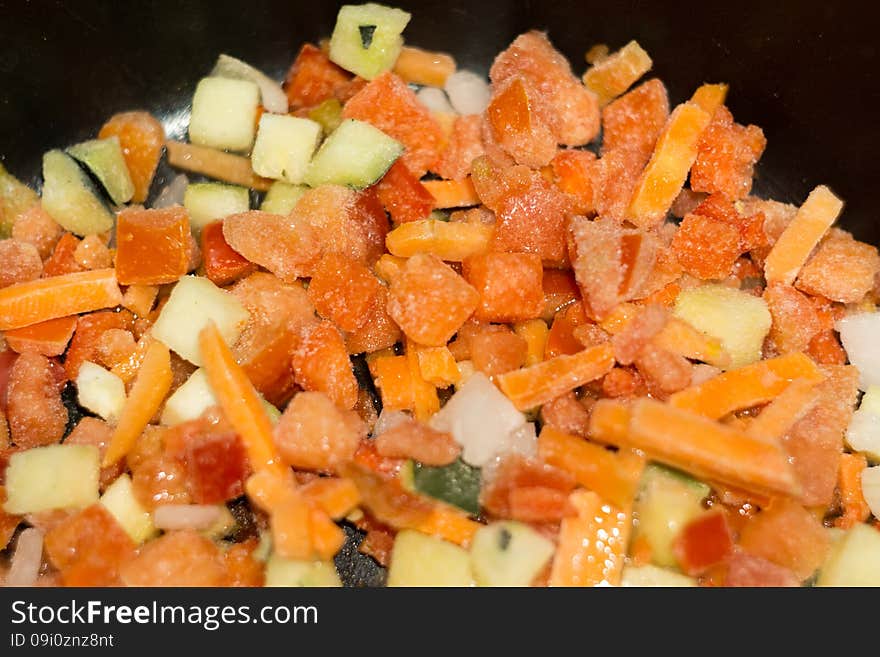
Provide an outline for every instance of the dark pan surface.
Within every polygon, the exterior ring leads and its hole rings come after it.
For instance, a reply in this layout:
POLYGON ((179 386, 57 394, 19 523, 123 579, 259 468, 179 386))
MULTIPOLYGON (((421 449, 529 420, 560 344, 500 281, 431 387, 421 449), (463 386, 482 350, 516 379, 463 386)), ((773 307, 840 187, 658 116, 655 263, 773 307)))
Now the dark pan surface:
MULTIPOLYGON (((848 203, 841 223, 865 241, 880 242, 875 198, 880 188, 880 132, 875 121, 880 101, 880 55, 876 38, 880 22, 868 2, 661 2, 566 0, 431 0, 388 2, 412 11, 413 18, 404 35, 410 44, 453 52, 460 65, 485 73, 493 57, 521 32, 531 28, 545 29, 579 74, 585 68, 583 54, 590 45, 602 41, 615 49, 636 38, 654 58, 654 73, 668 85, 672 102, 681 102, 702 82, 730 82, 729 104, 738 122, 760 124, 768 139, 768 148, 758 169, 757 193, 799 204, 816 184, 826 183, 848 203)), ((184 1, 0 0, 0 158, 11 172, 38 185, 41 154, 48 149, 93 137, 101 123, 115 111, 144 108, 162 117, 172 137, 185 136, 190 98, 198 79, 208 73, 220 51, 240 57, 280 79, 302 42, 329 35, 340 3, 317 0, 184 1)), ((382 579, 369 559, 348 548, 338 560, 347 584, 374 584, 382 579)), ((162 168, 156 189, 171 172, 162 168)))

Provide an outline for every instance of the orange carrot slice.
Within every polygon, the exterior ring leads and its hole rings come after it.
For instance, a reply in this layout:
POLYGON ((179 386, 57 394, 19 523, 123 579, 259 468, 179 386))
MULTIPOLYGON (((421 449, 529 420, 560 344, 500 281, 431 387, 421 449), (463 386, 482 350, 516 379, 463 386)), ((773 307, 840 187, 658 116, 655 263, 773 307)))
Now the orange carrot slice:
POLYGON ((256 470, 265 468, 279 472, 283 470, 281 460, 274 443, 272 424, 255 389, 240 366, 236 362, 229 348, 213 322, 201 330, 199 344, 208 380, 227 418, 242 438, 252 467, 256 470))
POLYGON ((696 90, 691 99, 691 102, 699 106, 712 117, 716 110, 725 102, 729 87, 727 84, 721 83, 719 84, 703 84, 696 90))
POLYGON ((440 209, 475 206, 479 204, 480 200, 471 181, 470 177, 460 180, 435 180, 422 182, 435 199, 435 208, 440 209))
POLYGON ((512 371, 498 376, 497 381, 500 388, 519 410, 534 408, 578 387, 598 378, 610 371, 614 364, 613 350, 611 344, 607 343, 586 349, 573 355, 561 355, 531 366, 512 371))
POLYGON ((0 290, 0 331, 15 329, 62 317, 113 307, 119 304, 122 298, 113 268, 60 275, 13 285, 0 290))
POLYGON ((862 473, 867 466, 867 458, 862 454, 854 454, 844 453, 841 457, 839 468, 838 485, 839 495, 844 511, 843 515, 835 520, 835 526, 845 529, 850 528, 865 521, 871 515, 871 511, 863 495, 861 479, 862 473))
POLYGON ((167 141, 166 146, 169 164, 176 168, 204 175, 211 178, 248 187, 261 191, 266 191, 272 183, 271 179, 259 177, 252 171, 250 159, 206 147, 174 141, 167 141))
POLYGON ((763 361, 725 372, 699 385, 684 389, 672 395, 669 400, 671 405, 714 419, 718 419, 732 412, 752 407, 772 400, 779 395, 796 379, 802 379, 812 383, 817 383, 825 378, 812 359, 798 351, 763 361))
POLYGON ((627 507, 634 499, 645 463, 644 457, 630 451, 612 452, 605 448, 587 441, 580 437, 567 434, 545 426, 538 439, 538 454, 544 462, 567 471, 573 475, 579 484, 599 494, 602 499, 620 507, 627 507))
POLYGON ((335 478, 323 478, 315 479, 307 483, 300 488, 301 492, 309 502, 321 509, 330 517, 336 519, 341 519, 359 505, 360 495, 354 483, 349 479, 335 478))
POLYGON ((601 399, 596 402, 590 415, 589 436, 593 439, 604 444, 619 445, 625 441, 629 426, 630 418, 629 406, 622 402, 609 399, 601 399))
POLYGON ((59 356, 64 352, 76 328, 76 317, 61 317, 25 327, 8 331, 4 335, 8 345, 13 350, 20 353, 33 352, 46 356, 59 356))
POLYGON ((426 421, 440 409, 440 403, 436 388, 422 377, 417 347, 411 340, 406 339, 406 356, 413 396, 415 417, 419 420, 426 421))
POLYGON ((148 285, 132 285, 128 287, 123 295, 122 302, 123 307, 129 310, 138 316, 143 317, 149 314, 151 310, 159 291, 158 286, 148 285))
POLYGON ((763 409, 756 419, 751 422, 747 428, 747 433, 753 437, 772 442, 778 442, 791 426, 797 422, 809 412, 818 400, 819 396, 815 382, 804 379, 796 379, 780 394, 763 409))
POLYGON ((782 233, 765 260, 764 273, 768 284, 778 282, 788 285, 792 284, 814 248, 842 211, 843 202, 825 186, 818 186, 810 194, 798 211, 795 217, 782 233))
POLYGON ((779 447, 754 438, 743 432, 711 419, 643 397, 632 404, 629 429, 622 444, 645 452, 648 457, 690 473, 701 479, 716 480, 733 487, 761 494, 797 497, 800 492, 793 469, 785 452, 779 447))
POLYGON ((680 105, 673 111, 649 161, 639 180, 627 211, 627 218, 641 228, 653 227, 662 221, 680 191, 697 156, 699 139, 711 119, 711 115, 695 104, 689 102, 680 105))
POLYGON ((459 261, 487 251, 494 232, 492 225, 458 222, 446 222, 441 220, 425 219, 400 224, 386 235, 386 245, 390 253, 398 257, 410 257, 419 253, 431 253, 446 261, 459 261))
POLYGON ((618 51, 596 62, 594 66, 587 70, 583 77, 584 85, 599 96, 599 106, 603 106, 626 91, 629 87, 652 67, 652 60, 646 51, 635 41, 632 41, 618 51))
POLYGON ((445 53, 428 51, 413 47, 404 46, 401 51, 395 63, 393 71, 407 83, 439 87, 444 87, 447 78, 456 71, 456 63, 451 55, 445 53))
POLYGON ((128 454, 141 434, 161 405, 170 388, 173 378, 171 369, 169 349, 163 343, 154 340, 150 344, 127 399, 103 460, 103 467, 111 466, 128 454))
POLYGON ((577 511, 577 516, 563 519, 561 523, 556 553, 552 564, 549 582, 550 586, 581 587, 619 584, 631 531, 632 518, 629 510, 622 510, 606 503, 594 492, 579 489, 572 492, 569 498, 571 504, 577 511))

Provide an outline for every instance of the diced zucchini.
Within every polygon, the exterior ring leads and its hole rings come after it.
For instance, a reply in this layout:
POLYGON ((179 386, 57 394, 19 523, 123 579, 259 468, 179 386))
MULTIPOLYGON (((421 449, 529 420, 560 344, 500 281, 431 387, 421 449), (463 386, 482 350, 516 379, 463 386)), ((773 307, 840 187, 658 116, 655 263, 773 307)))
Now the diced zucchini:
POLYGON ((677 567, 677 562, 672 547, 674 540, 685 525, 704 511, 702 500, 711 492, 708 486, 683 474, 665 467, 651 463, 645 470, 640 483, 640 488, 634 507, 634 513, 638 520, 636 535, 645 537, 651 547, 654 563, 659 566, 677 567))
POLYGON ((846 433, 846 440, 849 446, 855 451, 863 453, 871 462, 880 462, 880 386, 869 385, 862 398, 859 408, 853 415, 846 433))
POLYGON ((33 448, 17 452, 11 456, 6 470, 5 481, 7 499, 3 507, 7 513, 18 515, 56 509, 72 509, 83 508, 98 501, 99 467, 99 449, 92 445, 75 445, 61 444, 33 448))
POLYGON ((275 214, 287 215, 291 212, 308 188, 302 185, 293 185, 281 182, 274 182, 270 187, 265 196, 260 208, 263 211, 275 214))
POLYGON ((333 562, 291 560, 272 554, 268 560, 265 573, 265 587, 341 587, 342 584, 333 562))
POLYGON ((229 509, 223 504, 218 504, 219 516, 217 520, 209 527, 201 532, 205 536, 213 540, 220 540, 230 535, 235 530, 237 523, 235 518, 229 509))
POLYGON ((87 141, 73 146, 67 149, 67 153, 87 167, 100 182, 113 202, 118 205, 124 204, 131 200, 135 190, 127 165, 125 161, 118 137, 114 135, 110 138, 87 141))
POLYGON ((854 587, 880 587, 880 531, 867 525, 860 524, 847 531, 845 535, 836 542, 820 572, 817 582, 817 586, 854 587))
POLYGON ((234 295, 216 286, 207 278, 195 276, 183 276, 175 286, 152 328, 152 336, 164 343, 182 357, 197 365, 203 365, 198 342, 200 332, 208 323, 213 321, 226 343, 232 345, 240 334, 249 317, 249 313, 234 295))
POLYGON ((256 116, 260 100, 260 89, 256 84, 248 80, 232 79, 220 77, 206 77, 198 83, 193 99, 189 131, 189 136, 192 143, 219 149, 243 152, 249 151, 254 141, 256 116))
POLYGON ((461 547, 446 541, 411 530, 405 530, 397 533, 392 551, 387 581, 388 587, 431 587, 435 586, 456 587, 474 586, 469 553, 461 547))
POLYGON ((260 119, 258 130, 251 157, 253 171, 261 176, 296 184, 301 183, 313 154, 319 142, 322 129, 319 123, 309 119, 285 115, 263 114, 260 119))
POLYGON ((248 80, 256 84, 260 88, 261 102, 266 111, 278 114, 285 114, 289 109, 287 96, 279 84, 254 67, 238 59, 221 53, 211 73, 212 77, 248 80))
POLYGON ((321 125, 324 133, 328 134, 334 131, 342 123, 342 105, 338 99, 332 97, 327 99, 309 111, 309 118, 321 125))
POLYGON ((250 209, 249 192, 247 188, 239 186, 220 183, 190 183, 185 190, 183 203, 188 213, 191 227, 195 233, 199 233, 204 226, 214 221, 219 220, 231 215, 246 212, 250 209))
POLYGON ((93 184, 73 158, 59 150, 54 150, 46 153, 43 158, 43 176, 42 205, 45 211, 64 229, 81 236, 100 233, 110 230, 114 224, 114 216, 100 198, 93 184))
POLYGON ((140 544, 153 537, 157 532, 152 520, 151 514, 140 503, 134 494, 131 480, 129 474, 121 474, 111 485, 107 487, 100 499, 100 503, 111 513, 136 544, 140 544))
POLYGON ((39 198, 33 190, 7 171, 0 162, 0 239, 4 239, 10 236, 13 222, 16 217, 37 202, 39 198))
POLYGON ((402 145, 371 124, 352 119, 342 122, 336 130, 328 136, 312 160, 305 175, 304 182, 311 187, 316 187, 322 184, 332 183, 360 188, 366 187, 379 180, 403 152, 402 145))
POLYGON ((693 587, 697 585, 695 579, 674 571, 648 564, 641 567, 625 566, 622 572, 621 586, 626 587, 693 587))
POLYGON ((341 67, 369 80, 392 68, 397 59, 403 45, 402 33, 411 18, 410 14, 402 10, 373 3, 360 5, 345 5, 340 8, 330 42, 330 59, 341 67))
POLYGON ((198 418, 206 409, 217 404, 217 400, 210 386, 204 369, 200 368, 193 372, 190 376, 166 401, 161 418, 161 424, 170 426, 198 418))
MULTIPOLYGON (((728 368, 733 369, 748 365, 761 359, 763 343, 770 329, 772 319, 766 303, 763 299, 740 290, 722 285, 710 284, 682 290, 675 301, 674 314, 705 334, 719 340, 731 359, 728 368)), ((721 367, 721 363, 710 363, 721 367)))
POLYGON ((529 586, 550 560, 554 553, 555 547, 553 543, 530 527, 520 522, 506 521, 495 523, 482 527, 476 532, 470 548, 472 569, 477 583, 482 586, 529 586))
POLYGON ((95 413, 108 422, 115 424, 121 414, 126 401, 125 384, 119 376, 92 362, 86 361, 81 364, 76 380, 78 404, 95 413))
POLYGON ((425 495, 441 500, 458 507, 473 515, 478 515, 480 511, 479 498, 481 482, 481 470, 466 463, 459 458, 452 463, 445 466, 427 466, 420 463, 413 463, 413 484, 416 491, 425 495))

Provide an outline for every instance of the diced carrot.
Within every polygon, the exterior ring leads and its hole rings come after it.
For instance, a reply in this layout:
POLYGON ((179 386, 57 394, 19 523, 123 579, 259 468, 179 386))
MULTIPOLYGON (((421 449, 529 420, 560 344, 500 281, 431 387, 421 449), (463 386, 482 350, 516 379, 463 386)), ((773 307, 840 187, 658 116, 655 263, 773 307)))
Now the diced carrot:
POLYGON ((788 429, 805 416, 818 400, 818 394, 815 383, 807 379, 796 379, 782 392, 766 406, 762 410, 760 414, 748 425, 747 432, 753 437, 772 442, 777 444, 788 429))
POLYGON ((115 306, 121 302, 122 298, 113 269, 103 269, 56 276, 10 286, 0 290, 0 332, 23 327, 53 319, 115 306))
POLYGON ((393 71, 407 83, 437 87, 443 87, 448 77, 456 71, 456 62, 448 53, 428 51, 404 45, 394 65, 393 71))
POLYGON ((115 264, 118 281, 124 285, 154 285, 174 282, 187 272, 189 259, 189 242, 191 238, 187 211, 178 205, 167 208, 159 209, 126 208, 117 215, 117 247, 115 264))
POLYGON ((9 347, 14 351, 21 353, 29 351, 41 354, 45 356, 59 356, 64 352, 75 330, 77 321, 76 317, 63 317, 17 329, 7 331, 4 336, 9 347))
POLYGON ((696 329, 688 323, 673 317, 666 324, 660 332, 654 339, 655 345, 689 359, 699 360, 721 368, 729 366, 730 362, 730 357, 719 340, 706 335, 696 329))
POLYGON ((616 52, 598 61, 584 74, 583 79, 584 85, 599 96, 599 105, 603 106, 626 91, 634 82, 651 69, 653 63, 647 52, 635 41, 632 41, 616 52))
POLYGON ((223 226, 222 221, 215 221, 203 227, 201 233, 201 250, 203 263, 207 277, 218 286, 226 285, 253 272, 256 266, 230 247, 223 235, 223 226))
POLYGON ((150 312, 158 294, 159 290, 157 286, 149 285, 132 285, 127 288, 123 296, 121 305, 128 310, 140 317, 146 317, 150 312))
POLYGON ((161 405, 170 388, 173 378, 168 347, 155 339, 149 346, 127 399, 101 465, 105 467, 112 465, 128 454, 141 434, 161 405))
POLYGON ((627 507, 632 504, 645 463, 644 457, 628 451, 613 452, 601 446, 591 443, 580 437, 563 433, 545 425, 538 439, 538 453, 542 460, 548 464, 570 472, 576 479, 580 485, 597 493, 604 500, 622 508, 627 507))
POLYGON ((166 146, 169 164, 173 167, 219 180, 252 188, 261 191, 267 191, 273 180, 259 177, 252 171, 250 159, 203 146, 175 141, 167 141, 166 146))
POLYGON ((104 139, 116 136, 119 140, 125 162, 130 174, 135 190, 132 200, 133 203, 143 203, 147 198, 150 186, 159 162, 165 137, 164 130, 161 123, 149 113, 141 111, 117 113, 101 127, 98 137, 104 139))
MULTIPOLYGON (((112 367, 111 372, 122 379, 126 385, 133 381, 143 361, 152 341, 153 341, 148 331, 138 341, 133 352, 127 358, 116 364, 112 367)), ((74 339, 76 343, 77 334, 75 332, 74 339)))
POLYGON ((867 467, 867 460, 864 454, 856 454, 844 453, 841 457, 838 478, 838 492, 843 509, 843 514, 834 521, 835 526, 843 529, 847 529, 864 522, 871 516, 871 510, 863 496, 862 481, 862 473, 867 467))
POLYGON ((463 264, 463 276, 476 289, 481 297, 473 316, 480 321, 499 322, 509 322, 522 321, 538 317, 542 313, 544 305, 544 295, 542 285, 543 271, 541 258, 537 254, 519 253, 485 253, 468 258, 463 264))
POLYGON ((283 557, 294 559, 314 559, 314 546, 311 533, 312 526, 311 517, 315 509, 298 489, 290 474, 278 468, 276 462, 272 468, 267 467, 259 470, 249 478, 246 484, 247 494, 256 504, 269 513, 274 550, 283 557))
POLYGON ((434 205, 434 197, 420 181, 407 167, 401 160, 397 160, 376 185, 376 191, 380 201, 395 223, 402 223, 424 219, 429 215, 434 205))
POLYGON ((714 419, 718 419, 732 412, 752 407, 770 401, 782 393, 797 378, 816 384, 825 378, 811 358, 798 351, 783 356, 762 361, 723 373, 699 385, 690 387, 675 394, 669 399, 670 405, 714 419))
POLYGON ((557 140, 546 124, 536 114, 534 92, 531 97, 524 78, 517 76, 496 84, 496 90, 486 110, 486 115, 492 139, 519 164, 535 168, 542 167, 550 163, 556 152, 557 140))
POLYGON ((251 465, 255 470, 268 469, 276 472, 283 468, 273 440, 273 427, 258 394, 240 366, 236 363, 232 354, 215 325, 211 323, 200 332, 199 341, 205 370, 212 388, 226 417, 244 442, 251 465))
POLYGON ((84 268, 77 263, 75 257, 75 253, 80 241, 74 234, 65 232, 55 245, 52 254, 44 264, 43 269, 43 277, 51 277, 83 271, 84 268))
POLYGON ((389 284, 402 270, 406 262, 405 258, 385 253, 377 260, 373 267, 374 271, 378 277, 389 284))
POLYGON ((518 409, 525 410, 537 406, 602 376, 612 368, 614 363, 613 351, 610 344, 605 344, 586 349, 574 355, 562 355, 526 368, 519 369, 499 376, 497 382, 502 391, 507 395, 518 409))
POLYGON ((293 353, 292 364, 296 382, 305 390, 325 392, 337 406, 348 409, 353 409, 357 402, 358 386, 343 338, 338 329, 330 321, 322 321, 305 332, 293 353))
POLYGON ((439 347, 416 347, 421 378, 439 388, 445 388, 458 382, 462 376, 448 347, 443 346, 439 347))
POLYGON ((308 519, 310 537, 314 554, 319 560, 330 561, 342 547, 345 542, 345 533, 340 527, 336 525, 322 509, 311 507, 308 519))
POLYGON ((349 74, 330 60, 326 53, 309 43, 304 43, 286 76, 285 89, 291 108, 310 107, 317 105, 326 99, 331 98, 348 84, 351 79, 349 74))
POLYGON ((583 345, 575 335, 575 329, 588 323, 582 304, 575 303, 556 314, 550 327, 545 344, 545 350, 543 358, 547 359, 563 355, 569 355, 577 353, 582 350, 583 345))
POLYGON ((691 102, 697 105, 711 116, 713 116, 716 110, 724 104, 730 86, 724 83, 712 84, 707 83, 702 85, 696 90, 691 98, 691 102))
POLYGON ((489 329, 479 331, 470 339, 471 345, 471 360, 475 369, 492 378, 517 369, 525 365, 527 346, 524 339, 514 333, 505 326, 490 325, 489 329))
POLYGON ((648 457, 690 473, 699 478, 714 480, 760 494, 778 494, 796 497, 800 492, 794 471, 785 452, 779 447, 754 438, 743 432, 697 414, 646 398, 641 398, 633 403, 628 431, 620 444, 644 451, 648 457))
POLYGON ((685 102, 673 111, 664 130, 659 139, 650 160, 640 178, 627 210, 627 218, 640 227, 651 227, 661 222, 679 193, 697 156, 699 139, 712 117, 697 105, 685 102))
MULTIPOLYGON (((551 427, 559 431, 577 436, 586 437, 589 429, 590 413, 586 405, 579 400, 574 392, 569 392, 541 406, 540 416, 543 427, 551 427)), ((587 403, 591 403, 588 397, 587 403)))
POLYGON ((403 356, 386 355, 378 357, 369 363, 370 370, 381 396, 384 408, 391 410, 409 410, 414 408, 413 389, 411 382, 411 377, 407 358, 403 356))
POLYGON ((573 209, 575 213, 589 215, 595 210, 595 181, 598 176, 600 166, 594 154, 588 151, 576 150, 560 150, 551 162, 552 169, 555 181, 560 190, 569 195, 574 201, 573 209))
POLYGON ((360 503, 360 495, 357 488, 351 480, 343 478, 335 478, 324 477, 312 480, 299 489, 309 502, 317 506, 333 519, 342 519, 360 503))
POLYGON ((411 340, 406 339, 406 356, 414 405, 414 411, 416 419, 426 421, 440 409, 440 403, 436 388, 422 377, 420 367, 420 362, 416 345, 411 340))
POLYGON ((460 180, 439 180, 423 181, 423 185, 434 198, 434 208, 441 209, 478 206, 480 202, 470 177, 460 180))
POLYGON ((308 297, 320 316, 334 322, 341 330, 351 332, 361 328, 368 319, 380 295, 382 286, 380 282, 368 267, 355 259, 340 253, 328 253, 323 256, 312 274, 308 290, 308 297))
POLYGON ((563 518, 560 528, 557 547, 551 569, 549 586, 581 587, 619 584, 632 527, 631 512, 627 509, 620 509, 604 502, 594 491, 576 490, 570 494, 570 503, 577 511, 577 517, 563 518))
POLYGON ((767 256, 764 265, 764 274, 768 283, 780 282, 788 285, 792 284, 811 253, 822 237, 836 220, 843 208, 843 202, 838 198, 825 186, 818 186, 812 191, 795 216, 782 233, 767 256))
POLYGON ((87 360, 92 360, 101 337, 107 330, 114 329, 132 330, 133 317, 129 311, 103 311, 89 314, 77 318, 76 328, 68 349, 64 364, 68 379, 72 380, 76 379, 80 365, 87 360))
MULTIPOLYGON (((488 250, 493 233, 493 226, 475 223, 449 222, 433 219, 422 219, 401 224, 386 235, 386 245, 390 253, 396 257, 405 258, 421 253, 435 255, 444 261, 460 261, 488 250)), ((386 253, 380 260, 387 257, 386 253)))
POLYGON ((542 319, 533 319, 523 322, 516 323, 513 327, 514 332, 525 340, 527 348, 525 366, 531 366, 543 360, 549 332, 546 322, 542 319))

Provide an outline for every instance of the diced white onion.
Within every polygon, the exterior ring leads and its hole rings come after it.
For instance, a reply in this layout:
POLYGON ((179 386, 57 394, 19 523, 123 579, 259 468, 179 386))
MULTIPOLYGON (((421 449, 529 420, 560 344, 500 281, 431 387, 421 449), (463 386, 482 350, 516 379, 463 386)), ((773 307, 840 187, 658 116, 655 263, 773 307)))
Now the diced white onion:
POLYGON ((880 333, 880 313, 859 313, 850 315, 838 321, 835 327, 839 332, 842 344, 848 355, 850 362, 860 371, 860 388, 865 391, 869 385, 880 385, 880 344, 876 338, 880 333))
POLYGON ((846 431, 845 437, 847 443, 853 451, 864 453, 871 461, 880 461, 880 415, 864 408, 864 403, 861 408, 853 414, 850 424, 846 431))
POLYGON ((175 205, 182 205, 186 189, 189 183, 188 177, 184 174, 180 174, 176 176, 161 190, 152 206, 153 208, 158 209, 169 207, 175 205))
POLYGON ((529 458, 537 456, 537 441, 536 428, 534 423, 526 423, 509 434, 509 439, 505 445, 502 445, 501 454, 510 453, 518 454, 524 457, 529 458))
POLYGON ((383 409, 378 418, 374 426, 372 436, 376 437, 398 425, 410 418, 410 415, 404 411, 383 409))
POLYGON ((22 531, 17 540, 15 550, 6 580, 6 586, 32 586, 36 583, 42 561, 43 533, 40 529, 29 528, 22 531))
POLYGON ((167 530, 182 530, 189 529, 198 531, 208 529, 221 519, 221 510, 218 506, 209 505, 168 504, 156 507, 153 512, 153 523, 158 529, 167 530))
POLYGON ((489 103, 491 95, 489 86, 484 78, 468 70, 459 70, 448 77, 445 86, 445 90, 453 107, 457 113, 464 115, 483 113, 489 103))
POLYGON ((422 104, 430 110, 434 112, 445 113, 453 113, 454 110, 447 97, 446 93, 441 89, 433 87, 423 87, 416 93, 417 97, 422 104))
POLYGON ((863 496, 871 511, 875 517, 880 517, 880 466, 873 466, 862 471, 861 482, 863 496))

